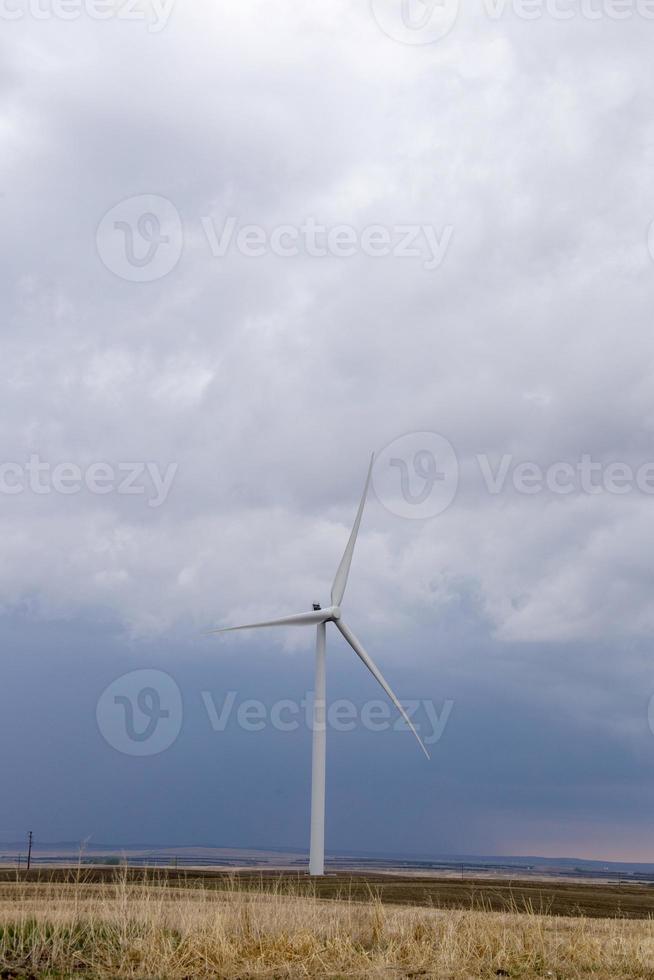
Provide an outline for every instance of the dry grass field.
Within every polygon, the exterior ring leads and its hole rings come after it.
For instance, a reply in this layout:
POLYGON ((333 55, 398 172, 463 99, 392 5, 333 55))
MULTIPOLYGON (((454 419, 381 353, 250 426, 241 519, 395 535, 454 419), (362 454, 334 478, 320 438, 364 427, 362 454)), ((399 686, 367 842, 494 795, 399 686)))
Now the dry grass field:
POLYGON ((490 911, 481 898, 475 908, 457 909, 383 903, 371 885, 367 898, 353 899, 347 892, 324 900, 312 893, 310 885, 277 878, 242 881, 227 875, 206 884, 172 882, 166 875, 115 873, 102 880, 77 873, 68 880, 4 880, 0 885, 0 977, 156 978, 337 977, 434 977, 458 980, 504 976, 528 978, 654 978, 654 921, 650 919, 550 916, 516 904, 504 911, 490 911))

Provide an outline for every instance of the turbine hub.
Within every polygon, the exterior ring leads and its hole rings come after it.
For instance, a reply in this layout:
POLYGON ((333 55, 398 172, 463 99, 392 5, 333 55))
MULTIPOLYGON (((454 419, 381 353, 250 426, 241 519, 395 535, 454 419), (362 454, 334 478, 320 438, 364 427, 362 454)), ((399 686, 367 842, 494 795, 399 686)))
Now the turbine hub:
POLYGON ((331 611, 331 615, 332 619, 337 620, 341 617, 341 611, 339 606, 332 606, 331 611))

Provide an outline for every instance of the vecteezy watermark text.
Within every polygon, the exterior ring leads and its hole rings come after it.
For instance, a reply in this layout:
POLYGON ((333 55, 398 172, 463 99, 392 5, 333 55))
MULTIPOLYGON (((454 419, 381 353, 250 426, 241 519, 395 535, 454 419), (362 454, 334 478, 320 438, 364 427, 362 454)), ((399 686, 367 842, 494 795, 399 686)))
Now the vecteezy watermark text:
POLYGON ((468 489, 477 488, 492 496, 508 493, 523 496, 549 494, 557 496, 584 495, 590 496, 609 495, 621 496, 632 493, 654 495, 654 460, 645 460, 635 464, 624 461, 595 459, 590 453, 581 453, 576 459, 558 460, 545 463, 517 458, 512 454, 476 453, 462 466, 452 443, 440 433, 419 431, 399 436, 377 453, 373 470, 373 484, 378 500, 393 514, 411 519, 431 518, 445 511, 455 499, 460 484, 465 476, 468 489))
POLYGON ((166 27, 176 0, 0 0, 0 20, 15 22, 29 19, 40 21, 75 21, 85 17, 90 20, 99 21, 115 20, 147 23, 149 33, 159 33, 166 27))
MULTIPOLYGON (((171 746, 182 731, 183 706, 180 688, 169 674, 154 669, 132 671, 119 677, 105 688, 96 704, 96 718, 99 730, 107 743, 121 753, 136 756, 156 755, 171 746)), ((204 689, 199 697, 211 731, 220 734, 233 727, 249 733, 260 733, 268 729, 289 734, 303 728, 314 731, 314 697, 312 692, 297 700, 283 699, 268 703, 258 699, 242 698, 233 689, 219 696, 204 689)), ((411 731, 405 721, 387 700, 369 700, 359 704, 347 698, 328 703, 326 712, 320 712, 326 728, 336 732, 349 733, 361 728, 374 733, 389 731, 411 731)), ((402 700, 403 707, 425 745, 432 746, 442 738, 451 715, 454 702, 446 699, 439 707, 430 699, 402 700)))
POLYGON ((164 504, 171 490, 178 468, 178 463, 171 463, 164 467, 154 462, 121 462, 114 464, 102 461, 92 462, 83 467, 73 462, 60 462, 53 464, 40 458, 39 454, 33 453, 25 462, 11 461, 0 462, 0 495, 11 496, 28 493, 44 496, 52 494, 75 495, 84 491, 96 495, 116 494, 141 496, 145 498, 149 507, 156 508, 164 504))
MULTIPOLYGON (((427 272, 439 269, 448 254, 454 234, 453 226, 447 223, 441 227, 422 223, 369 224, 362 226, 341 223, 329 224, 310 215, 296 224, 288 223, 269 226, 244 222, 232 214, 218 221, 209 215, 199 218, 200 228, 190 236, 209 250, 213 259, 223 259, 229 254, 237 254, 247 258, 258 259, 268 256, 291 260, 298 257, 318 259, 350 259, 357 255, 372 258, 391 258, 418 261, 427 272)), ((175 269, 184 251, 185 231, 179 211, 169 199, 155 194, 143 194, 124 199, 113 206, 102 216, 96 231, 96 251, 107 269, 126 281, 149 283, 163 278, 175 269)))
POLYGON ((654 20, 654 0, 483 0, 483 8, 490 20, 500 20, 508 11, 520 19, 530 21, 546 18, 556 21, 567 21, 579 16, 584 20, 595 21, 604 19, 616 21, 621 21, 638 17, 650 21, 654 20))
MULTIPOLYGON (((238 692, 230 691, 217 703, 210 691, 203 691, 201 695, 212 729, 217 732, 225 731, 228 725, 235 722, 238 728, 245 731, 256 732, 269 728, 282 732, 292 732, 304 727, 312 732, 314 725, 314 698, 309 694, 300 700, 282 699, 270 705, 256 699, 238 700, 238 692)), ((325 728, 339 732, 352 732, 359 727, 371 732, 395 731, 410 731, 405 719, 386 701, 379 699, 358 704, 348 699, 341 698, 326 704, 325 728)), ((431 699, 402 699, 402 705, 417 731, 423 732, 422 739, 426 745, 436 744, 442 737, 453 707, 453 700, 445 700, 440 711, 431 699)))
MULTIPOLYGON (((565 22, 578 18, 591 22, 604 20, 616 22, 639 18, 650 22, 654 20, 654 0, 478 0, 466 8, 472 16, 483 17, 492 22, 497 22, 511 16, 519 20, 529 22, 549 19, 556 22, 565 22)), ((383 32, 392 39, 407 45, 422 45, 431 44, 447 36, 453 30, 459 14, 460 0, 371 0, 372 15, 383 32)))
POLYGON ((475 457, 487 492, 494 495, 502 493, 509 485, 517 494, 530 495, 546 492, 561 495, 580 493, 591 495, 607 494, 621 495, 637 491, 647 494, 654 494, 654 461, 646 461, 635 467, 626 462, 594 460, 591 454, 583 454, 575 461, 555 461, 544 466, 534 461, 516 461, 512 454, 505 454, 493 462, 487 454, 479 454, 475 457))
POLYGON ((358 228, 351 224, 326 225, 310 215, 299 225, 283 224, 276 226, 269 231, 261 225, 240 223, 236 216, 228 216, 219 228, 213 218, 202 217, 202 225, 213 256, 220 259, 233 249, 243 256, 257 258, 269 254, 284 258, 300 256, 347 258, 360 254, 370 257, 421 258, 423 267, 430 271, 439 267, 445 258, 453 233, 453 226, 447 225, 440 231, 430 224, 397 224, 393 225, 373 224, 358 228))

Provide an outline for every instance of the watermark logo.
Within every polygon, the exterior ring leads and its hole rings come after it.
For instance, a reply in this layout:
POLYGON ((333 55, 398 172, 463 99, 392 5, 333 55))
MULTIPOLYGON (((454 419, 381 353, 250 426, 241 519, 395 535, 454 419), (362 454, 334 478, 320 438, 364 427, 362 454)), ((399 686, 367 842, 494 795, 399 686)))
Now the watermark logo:
MULTIPOLYGON (((605 20, 616 22, 640 19, 650 22, 654 19, 654 0, 480 0, 479 13, 493 24, 511 18, 528 22, 547 20, 554 22, 568 22, 578 18, 590 22, 605 20)), ((434 43, 447 35, 455 25, 459 10, 459 0, 371 0, 372 15, 386 35, 399 42, 411 45, 421 45, 434 43)))
POLYGON ((434 432, 414 432, 397 438, 377 454, 373 470, 373 484, 378 500, 394 515, 411 519, 427 519, 442 513, 453 501, 458 488, 459 470, 456 453, 451 443, 443 436, 434 432))
POLYGON ((373 17, 383 32, 392 39, 408 45, 424 45, 436 42, 446 36, 455 25, 459 9, 459 0, 370 0, 373 17))
MULTIPOLYGON (((229 213, 221 220, 201 215, 193 240, 202 242, 213 259, 221 260, 234 253, 250 260, 271 257, 293 260, 298 257, 328 260, 345 260, 360 256, 377 259, 401 259, 417 261, 428 273, 439 269, 449 253, 454 238, 454 228, 451 224, 399 223, 386 224, 374 223, 359 226, 349 223, 327 223, 310 215, 295 224, 278 224, 270 227, 245 221, 229 213)), ((97 252, 105 267, 121 278, 133 282, 152 282, 163 278, 176 268, 184 248, 184 229, 179 211, 170 200, 156 195, 141 195, 121 201, 105 213, 98 226, 96 236, 97 252)))
POLYGON ((96 718, 99 730, 106 742, 120 753, 132 756, 150 756, 159 754, 169 748, 176 740, 182 728, 183 712, 181 693, 174 679, 165 672, 153 669, 142 669, 125 674, 113 681, 100 696, 96 709, 96 718))
POLYGON ((96 235, 96 244, 98 255, 105 266, 118 277, 131 282, 153 282, 166 276, 177 266, 183 250, 183 230, 180 215, 174 204, 162 196, 145 194, 128 198, 118 203, 105 214, 99 223, 96 235))
MULTIPOLYGON (((299 699, 283 699, 268 703, 259 699, 241 697, 234 689, 217 696, 209 690, 202 690, 193 714, 206 717, 207 731, 220 734, 233 727, 248 733, 276 732, 292 733, 302 729, 310 731, 327 729, 341 733, 350 733, 360 729, 375 733, 393 731, 411 734, 411 730, 402 716, 388 700, 374 699, 359 703, 343 698, 328 703, 322 711, 316 712, 314 693, 309 691, 299 699)), ((183 716, 181 692, 173 678, 160 670, 146 669, 124 674, 109 685, 99 698, 96 709, 97 725, 105 741, 120 753, 132 756, 149 756, 162 753, 175 742, 181 731, 183 716)), ((435 746, 443 737, 454 706, 453 700, 447 699, 439 705, 430 699, 402 699, 403 709, 426 746, 435 746)))
MULTIPOLYGON (((494 497, 506 494, 522 497, 534 497, 545 494, 555 497, 580 496, 622 496, 636 493, 649 496, 654 495, 654 460, 646 459, 636 462, 595 458, 589 453, 582 453, 575 459, 549 461, 544 463, 507 454, 476 453, 471 457, 466 456, 464 470, 467 488, 494 497)), ((460 483, 460 467, 453 445, 444 436, 434 432, 413 432, 397 438, 377 454, 373 471, 373 485, 379 500, 394 515, 411 519, 423 519, 433 517, 445 511, 455 499, 460 483)))

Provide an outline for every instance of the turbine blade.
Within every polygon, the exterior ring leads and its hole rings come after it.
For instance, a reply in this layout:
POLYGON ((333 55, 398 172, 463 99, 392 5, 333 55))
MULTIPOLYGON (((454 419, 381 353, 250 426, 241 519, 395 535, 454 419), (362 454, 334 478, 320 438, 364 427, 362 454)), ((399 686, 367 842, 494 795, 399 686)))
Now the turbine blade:
POLYGON ((362 645, 342 619, 336 619, 335 624, 355 652, 363 662, 384 690, 399 711, 416 738, 426 756, 431 758, 412 723, 401 704, 372 659, 366 652, 362 645))
POLYGON ((250 629, 275 626, 316 625, 325 621, 327 617, 325 610, 318 610, 316 611, 297 614, 273 620, 259 622, 236 626, 232 626, 210 629, 205 632, 208 634, 220 633, 230 631, 250 629))
POLYGON ((340 605, 345 591, 350 567, 367 495, 374 461, 374 454, 372 454, 362 496, 351 533, 342 558, 335 576, 331 592, 331 600, 333 605, 340 605))

